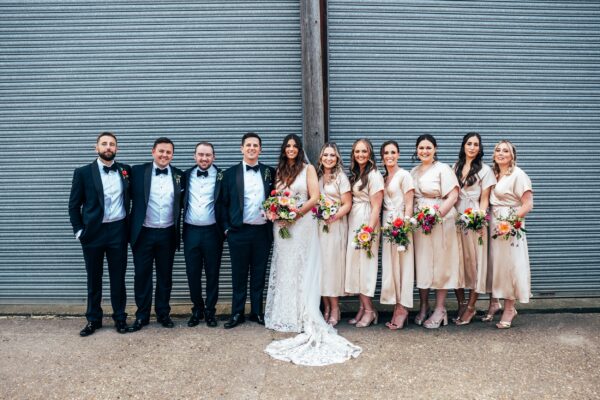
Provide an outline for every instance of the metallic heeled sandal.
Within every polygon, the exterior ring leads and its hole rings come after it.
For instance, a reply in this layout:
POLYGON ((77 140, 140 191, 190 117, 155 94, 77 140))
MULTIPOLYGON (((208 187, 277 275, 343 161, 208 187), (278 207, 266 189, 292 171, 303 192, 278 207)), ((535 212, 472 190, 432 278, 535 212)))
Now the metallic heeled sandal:
POLYGON ((436 321, 432 321, 431 319, 428 320, 423 323, 423 327, 427 328, 428 329, 438 329, 441 325, 445 326, 448 325, 448 321, 447 312, 445 309, 444 311, 441 318, 440 319, 436 321))
POLYGON ((472 320, 475 316, 476 315, 476 311, 475 307, 467 306, 467 308, 459 318, 455 320, 455 325, 459 326, 466 325, 470 324, 472 320), (462 320, 462 316, 468 311, 474 312, 473 313, 470 318, 462 320))
POLYGON ((489 310, 488 308, 488 313, 483 317, 481 319, 482 322, 489 322, 493 321, 495 314, 496 314, 501 311, 502 311, 502 305, 499 301, 498 303, 498 307, 493 314, 489 314, 489 310))
POLYGON ((504 321, 500 320, 496 325, 497 328, 500 329, 507 329, 511 328, 512 324, 512 322, 517 315, 518 314, 516 309, 515 308, 513 317, 511 321, 504 321))

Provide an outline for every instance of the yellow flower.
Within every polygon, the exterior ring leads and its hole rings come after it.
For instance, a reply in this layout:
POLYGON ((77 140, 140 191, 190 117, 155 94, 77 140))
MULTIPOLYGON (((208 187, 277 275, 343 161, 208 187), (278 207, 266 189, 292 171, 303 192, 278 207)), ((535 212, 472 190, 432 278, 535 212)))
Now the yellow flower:
POLYGON ((507 221, 500 221, 497 225, 496 229, 498 234, 501 235, 505 235, 510 233, 511 231, 511 224, 507 221))
POLYGON ((363 243, 365 243, 369 242, 371 238, 371 234, 363 231, 364 232, 359 233, 358 236, 358 240, 363 243))
POLYGON ((283 206, 285 206, 289 205, 290 201, 291 200, 287 197, 278 197, 278 203, 283 206))

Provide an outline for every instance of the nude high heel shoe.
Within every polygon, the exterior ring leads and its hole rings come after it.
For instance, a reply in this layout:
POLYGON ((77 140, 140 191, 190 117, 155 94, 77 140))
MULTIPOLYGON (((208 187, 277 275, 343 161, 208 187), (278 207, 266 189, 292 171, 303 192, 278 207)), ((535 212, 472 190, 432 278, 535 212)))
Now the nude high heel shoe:
POLYGON ((459 326, 470 324, 470 323, 476 314, 476 309, 473 307, 469 306, 468 305, 466 309, 462 314, 455 322, 456 325, 459 326), (467 312, 467 311, 471 313, 470 317, 468 318, 463 319, 463 318, 467 312))
POLYGON ((448 311, 444 310, 442 316, 439 320, 435 321, 431 319, 431 317, 426 321, 423 324, 424 327, 428 329, 438 329, 441 325, 445 326, 448 325, 448 319, 447 312, 448 311))
POLYGON ((430 313, 430 310, 428 309, 425 314, 422 318, 419 318, 419 314, 416 315, 418 316, 415 316, 414 323, 419 326, 422 326, 425 320, 429 317, 430 313))
POLYGON ((327 321, 328 324, 334 327, 338 324, 341 318, 341 312, 339 308, 338 308, 336 313, 336 310, 332 309, 330 316, 330 317, 327 321))
POLYGON ((361 320, 365 312, 365 311, 364 307, 360 306, 356 316, 348 321, 349 324, 354 325, 361 320))
POLYGON ((377 311, 373 310, 365 310, 364 313, 363 317, 360 321, 356 323, 356 327, 359 328, 364 328, 369 326, 372 324, 377 324, 378 322, 378 315, 377 311))
POLYGON ((488 313, 483 317, 481 319, 482 322, 489 322, 493 321, 495 314, 502 310, 502 304, 499 302, 495 303, 491 303, 493 304, 497 304, 498 306, 498 307, 491 315, 489 312, 490 310, 488 309, 488 313))
POLYGON ((512 322, 517 315, 518 314, 516 308, 514 311, 513 319, 512 317, 511 321, 504 321, 500 320, 499 323, 495 324, 498 329, 507 329, 511 328, 512 324, 512 322))

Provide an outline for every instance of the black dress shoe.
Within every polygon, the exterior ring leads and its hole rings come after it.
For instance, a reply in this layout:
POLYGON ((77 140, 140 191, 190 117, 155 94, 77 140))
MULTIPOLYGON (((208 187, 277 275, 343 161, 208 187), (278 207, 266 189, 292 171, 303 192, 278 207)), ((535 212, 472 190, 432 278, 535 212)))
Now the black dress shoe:
POLYGON ((115 328, 118 333, 124 334, 128 332, 129 332, 129 328, 126 322, 127 321, 122 320, 120 321, 115 321, 115 328))
POLYGON ((133 324, 129 327, 129 332, 135 332, 140 330, 145 326, 149 324, 149 321, 147 320, 136 319, 133 324))
POLYGON ((174 324, 172 320, 169 315, 164 316, 159 318, 157 318, 157 322, 161 324, 163 327, 168 328, 173 328, 174 326, 174 324))
POLYGON ((226 329, 230 329, 235 327, 245 322, 245 318, 243 314, 237 313, 232 315, 231 315, 230 319, 224 324, 224 328, 226 329))
POLYGON ((101 328, 103 323, 99 322, 93 322, 89 321, 86 325, 80 332, 80 336, 85 337, 93 334, 96 330, 101 328))
POLYGON ((261 325, 265 325, 264 315, 262 314, 255 314, 253 313, 249 315, 248 319, 253 322, 255 322, 261 325))
POLYGON ((187 324, 189 328, 190 327, 193 327, 198 325, 203 318, 204 320, 204 311, 201 311, 197 312, 193 312, 187 324))
POLYGON ((217 327, 218 324, 214 314, 207 314, 206 317, 206 325, 209 327, 217 327))

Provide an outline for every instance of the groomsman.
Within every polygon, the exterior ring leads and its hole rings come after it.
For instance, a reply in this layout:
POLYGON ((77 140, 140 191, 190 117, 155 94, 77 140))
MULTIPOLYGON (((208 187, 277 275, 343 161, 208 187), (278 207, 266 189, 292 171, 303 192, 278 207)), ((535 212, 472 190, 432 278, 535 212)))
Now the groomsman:
POLYGON ((172 328, 174 324, 170 317, 170 298, 172 287, 172 273, 175 250, 179 247, 182 181, 182 171, 170 165, 174 152, 174 143, 168 138, 162 137, 155 140, 152 151, 153 162, 134 166, 132 170, 131 185, 132 206, 131 217, 131 243, 134 265, 134 289, 137 308, 135 321, 129 331, 136 332, 149 323, 152 301, 153 284, 152 279, 154 263, 156 271, 155 309, 157 320, 163 327, 172 328))
POLYGON ((125 277, 127 261, 127 226, 130 202, 129 197, 129 177, 131 173, 130 166, 114 161, 118 149, 116 136, 109 132, 103 132, 97 138, 95 149, 99 157, 90 164, 75 169, 71 189, 69 203, 69 217, 75 236, 81 243, 87 275, 87 303, 86 318, 88 323, 79 333, 83 337, 91 335, 102 326, 103 311, 101 307, 102 291, 103 260, 106 256, 110 281, 110 295, 116 331, 125 334, 128 330, 125 311, 126 303, 125 277))
POLYGON ((224 174, 222 186, 222 200, 224 208, 224 226, 231 257, 233 291, 232 314, 224 326, 226 330, 245 322, 244 311, 247 295, 248 277, 250 273, 250 288, 251 310, 249 320, 264 325, 263 304, 263 296, 266 268, 273 239, 272 224, 266 221, 262 214, 262 203, 269 195, 274 186, 275 170, 258 162, 262 144, 261 139, 256 133, 251 132, 244 135, 242 139, 241 151, 243 155, 243 161, 227 170, 224 174))
POLYGON ((219 272, 224 240, 224 231, 222 225, 222 214, 219 196, 223 174, 221 170, 213 164, 215 157, 213 144, 206 142, 199 142, 195 148, 195 157, 196 165, 185 172, 186 189, 184 193, 184 203, 183 216, 184 220, 183 231, 184 253, 191 300, 193 304, 192 314, 188 322, 189 327, 197 326, 205 316, 207 326, 216 328, 215 308, 218 297, 219 272), (206 304, 202 297, 202 286, 201 281, 203 267, 206 274, 206 304))

